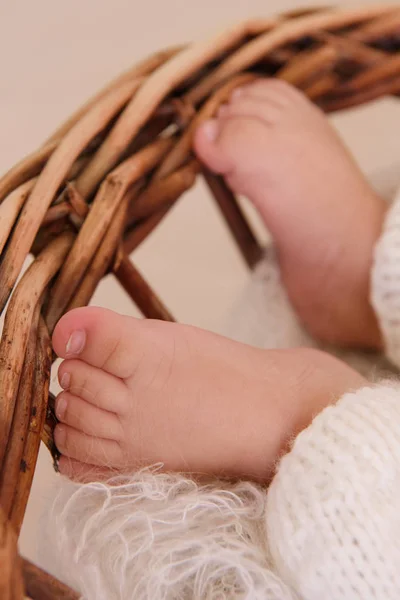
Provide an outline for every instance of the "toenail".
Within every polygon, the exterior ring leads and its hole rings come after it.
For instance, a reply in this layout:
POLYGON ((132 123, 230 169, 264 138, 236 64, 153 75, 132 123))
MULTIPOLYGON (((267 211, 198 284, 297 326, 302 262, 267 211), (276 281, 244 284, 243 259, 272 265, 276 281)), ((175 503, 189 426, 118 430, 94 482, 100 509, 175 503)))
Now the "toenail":
POLYGON ((60 385, 64 390, 69 388, 70 387, 71 377, 69 373, 64 373, 62 376, 60 383, 60 385))
POLYGON ((59 420, 63 420, 66 411, 67 405, 67 401, 63 394, 61 395, 57 398, 55 408, 56 415, 59 420))
POLYGON ((66 431, 65 427, 61 425, 57 425, 54 432, 54 437, 56 445, 59 449, 61 448, 65 445, 66 437, 66 431))
POLYGON ((219 132, 219 126, 216 120, 208 120, 210 121, 206 121, 203 125, 203 130, 205 135, 208 139, 210 141, 215 141, 218 136, 219 132))
POLYGON ((67 343, 66 348, 66 357, 77 355, 81 353, 84 348, 86 340, 86 335, 85 331, 81 330, 77 330, 72 333, 67 343))

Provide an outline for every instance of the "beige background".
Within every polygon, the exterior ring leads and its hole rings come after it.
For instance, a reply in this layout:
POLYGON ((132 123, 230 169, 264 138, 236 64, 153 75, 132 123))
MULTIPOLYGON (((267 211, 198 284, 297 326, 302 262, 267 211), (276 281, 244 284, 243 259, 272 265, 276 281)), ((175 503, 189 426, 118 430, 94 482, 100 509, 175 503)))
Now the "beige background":
MULTIPOLYGON (((306 4, 290 0, 200 0, 147 0, 143 2, 132 0, 70 0, 66 2, 43 0, 19 2, 0 0, 0 172, 5 170, 44 140, 59 123, 84 100, 117 73, 156 49, 199 38, 240 19, 261 16, 306 4)), ((247 273, 227 235, 220 218, 202 186, 198 184, 185 198, 151 239, 136 254, 137 263, 179 319, 211 329, 217 329, 232 301, 246 282, 247 273)), ((376 175, 386 184, 391 185, 386 176, 400 160, 400 139, 398 126, 399 108, 391 101, 383 101, 366 108, 336 116, 334 120, 366 172, 376 175)), ((41 509, 51 495, 51 485, 57 485, 46 450, 42 451, 21 540, 21 551, 34 559, 38 529, 37 524, 41 509)), ((115 282, 108 280, 101 285, 94 302, 128 314, 136 314, 128 299, 115 282)), ((330 4, 325 1, 312 4, 330 4)))

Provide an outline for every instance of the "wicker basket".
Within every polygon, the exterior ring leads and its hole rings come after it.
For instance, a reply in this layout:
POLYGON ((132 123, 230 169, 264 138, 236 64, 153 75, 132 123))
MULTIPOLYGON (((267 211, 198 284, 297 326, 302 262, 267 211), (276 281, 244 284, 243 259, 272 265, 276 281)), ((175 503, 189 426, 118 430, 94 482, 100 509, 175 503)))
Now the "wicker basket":
POLYGON ((111 270, 145 316, 173 321, 173 317, 131 262, 130 255, 154 229, 181 195, 193 185, 198 174, 202 173, 247 263, 252 268, 261 256, 260 247, 234 196, 221 179, 202 169, 191 151, 193 133, 200 122, 211 116, 237 86, 258 77, 279 77, 299 87, 326 112, 355 106, 385 95, 400 95, 400 7, 382 5, 348 10, 312 9, 242 24, 205 43, 175 48, 156 54, 116 79, 75 114, 41 148, 13 168, 0 181, 0 308, 3 312, 11 293, 0 348, 0 590, 2 600, 24 598, 24 588, 31 599, 75 598, 79 596, 26 561, 18 558, 17 542, 31 486, 41 438, 57 458, 52 438, 55 420, 49 386, 52 357, 50 335, 57 321, 67 310, 87 304, 101 278, 111 270), (29 252, 36 258, 17 285, 17 279, 29 252))

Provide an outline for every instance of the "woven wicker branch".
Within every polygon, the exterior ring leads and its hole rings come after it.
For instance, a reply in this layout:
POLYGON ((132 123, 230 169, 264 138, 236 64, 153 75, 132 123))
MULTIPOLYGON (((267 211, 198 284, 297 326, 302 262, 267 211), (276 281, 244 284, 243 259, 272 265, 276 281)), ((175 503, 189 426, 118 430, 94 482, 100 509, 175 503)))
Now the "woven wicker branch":
MULTIPOLYGON (((355 106, 385 95, 400 95, 400 7, 380 5, 359 8, 302 10, 272 19, 248 21, 204 43, 178 47, 154 55, 113 81, 59 128, 46 144, 13 168, 0 181, 0 311, 4 310, 10 297, 0 349, 0 598, 23 598, 23 586, 16 545, 34 473, 41 436, 53 453, 52 430, 56 422, 49 395, 51 357, 50 335, 58 319, 69 309, 87 304, 103 276, 111 270, 146 317, 174 320, 128 257, 156 227, 179 198, 203 175, 248 265, 252 268, 262 255, 260 247, 237 202, 222 179, 202 170, 192 152, 193 134, 200 123, 213 115, 236 87, 259 77, 277 77, 294 84, 326 112, 355 106), (16 283, 29 254, 35 259, 20 281, 16 283)), ((24 561, 25 588, 32 598, 77 598, 76 594, 24 561)))

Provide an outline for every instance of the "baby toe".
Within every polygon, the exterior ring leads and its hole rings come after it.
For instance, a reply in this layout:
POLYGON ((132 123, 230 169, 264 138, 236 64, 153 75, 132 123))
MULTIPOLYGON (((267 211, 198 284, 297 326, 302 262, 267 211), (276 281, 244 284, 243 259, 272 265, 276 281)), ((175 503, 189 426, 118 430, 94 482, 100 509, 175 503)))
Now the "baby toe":
POLYGON ((197 154, 201 161, 213 172, 223 175, 227 175, 232 168, 233 164, 232 158, 225 151, 220 142, 220 138, 222 130, 222 124, 221 120, 228 107, 224 106, 220 110, 220 118, 205 121, 196 131, 194 139, 194 147, 197 154))
POLYGON ((284 80, 276 78, 264 79, 260 79, 247 85, 242 88, 242 95, 246 96, 256 97, 264 100, 282 108, 286 107, 295 100, 306 97, 298 89, 284 80))
POLYGON ((245 94, 235 98, 226 108, 223 115, 225 119, 230 118, 237 118, 241 117, 247 119, 253 119, 262 125, 272 126, 276 113, 279 107, 270 104, 261 97, 245 94))
POLYGON ((230 114, 232 106, 228 105, 223 109, 220 119, 208 121, 198 128, 194 141, 194 148, 201 161, 212 171, 227 177, 241 170, 242 166, 252 161, 252 155, 258 150, 254 150, 254 138, 260 136, 260 120, 249 118, 247 114, 230 114))
POLYGON ((61 365, 58 372, 58 376, 61 387, 77 397, 94 406, 109 412, 117 414, 126 414, 129 409, 129 397, 127 388, 124 382, 120 379, 98 368, 92 366, 80 360, 74 359, 69 360, 65 360, 61 365))
POLYGON ((56 400, 55 409, 58 420, 63 423, 77 430, 93 437, 121 441, 123 438, 123 430, 119 419, 116 414, 101 409, 78 397, 67 391, 61 393, 56 400))
POLYGON ((113 440, 99 438, 86 434, 67 425, 60 424, 55 428, 54 437, 56 445, 60 453, 65 456, 83 463, 87 463, 96 466, 105 467, 110 466, 120 469, 125 468, 127 464, 127 457, 121 446, 117 441, 113 440))
POLYGON ((64 316, 56 326, 53 337, 54 349, 60 358, 77 358, 93 366, 101 369, 117 377, 124 378, 131 376, 141 355, 141 345, 137 343, 138 336, 140 339, 141 320, 126 317, 101 308, 90 307, 74 310, 64 316))

